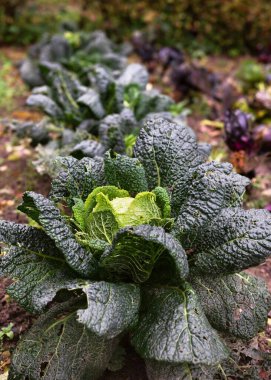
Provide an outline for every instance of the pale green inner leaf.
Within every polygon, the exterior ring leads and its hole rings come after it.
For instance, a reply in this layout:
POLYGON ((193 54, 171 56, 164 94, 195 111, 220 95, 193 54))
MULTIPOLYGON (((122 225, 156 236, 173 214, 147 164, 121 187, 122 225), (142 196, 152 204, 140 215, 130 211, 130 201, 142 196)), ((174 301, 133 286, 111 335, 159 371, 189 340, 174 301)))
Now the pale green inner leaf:
POLYGON ((114 186, 103 186, 95 189, 87 198, 85 202, 80 199, 75 199, 75 204, 73 207, 73 213, 74 223, 79 230, 76 234, 79 242, 84 242, 84 245, 93 246, 94 242, 96 247, 97 241, 101 240, 109 244, 111 244, 114 237, 118 230, 127 226, 136 226, 146 224, 163 225, 164 213, 164 202, 157 203, 157 196, 155 192, 142 192, 137 194, 135 198, 129 196, 129 193, 125 190, 121 190, 114 186))
POLYGON ((136 198, 116 198, 111 202, 119 227, 122 228, 126 226, 134 226, 143 224, 147 224, 153 219, 159 219, 162 217, 161 212, 155 201, 156 199, 155 194, 148 192, 144 192, 137 194, 136 198))

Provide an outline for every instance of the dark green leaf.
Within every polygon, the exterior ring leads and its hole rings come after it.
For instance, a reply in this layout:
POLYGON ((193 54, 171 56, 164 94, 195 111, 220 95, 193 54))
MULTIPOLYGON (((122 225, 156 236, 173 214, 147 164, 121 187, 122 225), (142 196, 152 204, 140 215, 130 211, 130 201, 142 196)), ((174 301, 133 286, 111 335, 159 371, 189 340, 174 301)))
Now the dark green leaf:
POLYGON ((135 155, 144 166, 149 186, 149 188, 154 188, 158 186, 166 187, 172 190, 176 184, 182 182, 184 185, 188 176, 189 169, 196 167, 204 161, 199 153, 197 144, 195 139, 184 125, 170 123, 163 119, 156 119, 146 123, 145 127, 141 129, 140 133, 135 146, 134 151, 135 155))
POLYGON ((193 286, 197 293, 204 311, 209 321, 212 325, 216 329, 238 337, 242 339, 250 339, 265 327, 268 313, 271 307, 271 296, 267 289, 263 280, 244 273, 236 274, 217 278, 201 277, 195 277, 192 281, 193 286))
POLYGON ((88 77, 91 83, 100 94, 103 95, 107 93, 109 85, 115 82, 112 74, 110 70, 105 68, 104 66, 100 65, 97 64, 90 68, 89 72, 88 73, 88 77))
POLYGON ((87 39, 85 42, 84 51, 87 53, 99 52, 102 54, 110 53, 112 51, 113 47, 113 43, 106 35, 103 31, 98 30, 86 35, 87 39))
POLYGON ((34 107, 40 109, 53 118, 58 119, 62 118, 62 112, 60 108, 54 100, 53 100, 48 96, 40 94, 33 94, 28 97, 26 104, 31 107, 34 107))
POLYGON ((188 265, 185 252, 179 243, 169 234, 162 229, 164 228, 147 225, 141 225, 136 227, 130 227, 124 228, 118 232, 114 239, 111 247, 105 251, 101 261, 101 265, 107 275, 123 278, 131 278, 136 282, 144 282, 149 278, 155 265, 156 265, 160 258, 164 258, 168 259, 167 265, 163 268, 166 275, 181 280, 187 276, 188 272, 188 265))
POLYGON ((42 226, 45 232, 55 243, 57 247, 63 254, 67 262, 71 267, 73 269, 83 276, 93 276, 96 272, 96 261, 90 251, 84 250, 76 241, 70 228, 66 223, 64 218, 60 213, 59 209, 54 206, 53 202, 39 194, 32 192, 27 192, 24 194, 22 206, 17 207, 42 226))
POLYGON ((201 154, 206 157, 206 161, 207 160, 211 152, 212 148, 213 147, 209 144, 204 142, 199 142, 198 144, 198 148, 201 154))
POLYGON ((1 242, 9 246, 15 246, 35 252, 38 252, 42 256, 46 255, 52 257, 62 257, 61 253, 56 247, 54 241, 49 238, 42 229, 40 229, 26 225, 21 224, 17 224, 12 222, 1 220, 0 223, 0 242, 1 242))
POLYGON ((127 86, 132 84, 136 84, 143 90, 144 90, 148 82, 149 77, 148 73, 146 69, 143 65, 136 63, 132 63, 134 64, 129 64, 125 69, 120 77, 119 76, 118 83, 123 86, 127 86))
POLYGON ((190 287, 183 291, 175 287, 161 288, 152 288, 148 293, 146 299, 142 301, 147 305, 146 311, 142 313, 139 322, 132 339, 132 343, 138 353, 144 358, 178 364, 185 363, 209 365, 215 365, 228 356, 227 350, 216 332, 210 325, 201 308, 194 291, 190 287))
POLYGON ((45 65, 52 62, 60 62, 63 58, 67 58, 71 55, 72 51, 71 47, 65 37, 61 35, 54 35, 47 38, 45 38, 42 42, 37 45, 33 47, 33 51, 37 50, 38 47, 39 49, 39 58, 41 62, 45 65))
POLYGON ((4 256, 0 256, 0 263, 1 269, 0 274, 15 280, 8 288, 8 294, 20 304, 25 309, 33 313, 39 313, 44 310, 48 303, 52 301, 59 290, 64 289, 72 288, 76 285, 78 288, 78 283, 75 279, 76 274, 68 267, 62 259, 52 256, 42 254, 29 249, 17 248, 13 247, 4 256))
POLYGON ((73 74, 65 70, 58 65, 47 62, 43 62, 40 67, 44 78, 47 85, 49 85, 51 98, 55 101, 61 109, 62 114, 60 118, 68 123, 75 124, 81 121, 84 117, 84 112, 80 108, 77 102, 77 99, 80 95, 81 91, 80 84, 73 74))
POLYGON ((134 114, 132 110, 128 108, 123 108, 123 109, 120 114, 120 126, 121 130, 124 135, 131 134, 129 133, 135 132, 136 128, 139 128, 138 124, 136 121, 134 114))
POLYGON ((139 94, 137 98, 137 102, 134 102, 133 110, 135 114, 137 120, 141 120, 145 117, 152 113, 159 113, 164 111, 168 111, 170 107, 174 102, 171 98, 167 96, 162 94, 157 90, 151 90, 149 91, 143 91, 139 94))
POLYGON ((8 379, 11 380, 50 380, 54 379, 61 380, 95 380, 99 378, 105 370, 113 353, 117 343, 117 339, 106 340, 92 333, 83 324, 76 322, 76 310, 80 305, 69 302, 54 307, 41 317, 20 341, 14 353, 8 379))
POLYGON ((187 182, 186 186, 179 193, 176 187, 173 195, 172 206, 173 210, 178 216, 176 223, 174 232, 178 238, 186 248, 191 248, 204 225, 208 223, 218 215, 224 208, 238 206, 241 202, 242 197, 245 191, 245 187, 250 183, 248 179, 232 172, 232 165, 224 163, 210 162, 198 166, 191 174, 190 178, 187 182))
POLYGON ((131 284, 115 284, 101 281, 90 283, 84 286, 83 289, 87 296, 87 301, 88 305, 86 309, 78 311, 78 321, 84 324, 86 327, 99 336, 107 338, 114 338, 122 332, 128 329, 137 322, 140 300, 140 292, 138 286, 131 284))
POLYGON ((47 119, 42 119, 39 123, 35 123, 30 121, 19 121, 15 120, 8 124, 8 127, 12 128, 10 129, 15 132, 17 137, 21 139, 22 138, 26 138, 26 137, 31 139, 31 144, 32 146, 36 146, 40 143, 41 144, 47 144, 50 138, 49 133, 47 129, 48 121, 47 119))
POLYGON ((162 94, 159 91, 153 90, 148 92, 152 94, 152 95, 155 100, 155 102, 154 106, 151 111, 151 112, 160 113, 158 112, 168 111, 173 104, 175 104, 172 98, 172 97, 162 94))
POLYGON ((99 158, 89 159, 91 158, 85 158, 80 161, 72 157, 64 157, 62 158, 58 158, 58 164, 60 167, 58 176, 52 182, 50 197, 57 202, 66 199, 69 205, 73 205, 73 198, 80 198, 84 201, 95 187, 105 185, 103 162, 103 159, 99 158))
POLYGON ((80 92, 81 85, 77 78, 75 74, 70 72, 66 70, 59 64, 52 62, 46 61, 48 62, 41 62, 39 66, 42 73, 42 75, 45 80, 46 84, 50 86, 55 96, 57 101, 63 106, 65 106, 67 98, 73 98, 68 101, 72 103, 72 99, 75 99, 80 92))
POLYGON ((233 209, 225 209, 202 230, 196 246, 192 259, 195 266, 194 271, 205 274, 210 274, 210 272, 216 275, 222 274, 233 273, 261 263, 271 254, 271 217, 268 211, 264 210, 246 210, 235 208, 233 209))
POLYGON ((80 159, 84 157, 88 157, 92 158, 102 156, 104 155, 105 149, 103 145, 97 141, 95 140, 89 140, 89 139, 80 142, 73 147, 70 153, 73 156, 80 159))
POLYGON ((103 55, 102 60, 101 60, 103 64, 114 70, 119 70, 126 66, 126 58, 123 57, 118 54, 116 54, 111 52, 103 55))
POLYGON ((79 104, 82 104, 89 108, 93 117, 97 119, 101 119, 105 114, 105 111, 102 104, 98 93, 94 90, 90 88, 89 88, 87 92, 78 98, 77 100, 79 104))
POLYGON ((43 84, 43 80, 40 74, 39 70, 36 65, 31 59, 27 58, 22 63, 20 67, 20 73, 21 77, 25 83, 32 88, 33 87, 41 86, 43 84))
POLYGON ((99 133, 100 141, 106 150, 111 149, 119 153, 125 153, 125 144, 124 139, 127 134, 134 132, 136 125, 136 121, 133 113, 130 109, 124 108, 120 113, 108 115, 104 119, 100 121, 99 126, 99 133))
POLYGON ((102 120, 99 126, 99 134, 100 140, 106 150, 111 149, 119 153, 124 153, 125 151, 124 134, 121 129, 121 116, 118 114, 109 115, 102 120))
POLYGON ((107 92, 101 96, 101 99, 107 114, 118 114, 123 108, 124 104, 124 100, 123 86, 120 85, 115 82, 108 85, 107 92))
POLYGON ((110 185, 114 185, 120 188, 128 191, 131 195, 148 190, 148 186, 146 178, 144 169, 139 160, 125 156, 108 152, 107 152, 105 156, 105 161, 104 165, 105 175, 107 181, 110 185))

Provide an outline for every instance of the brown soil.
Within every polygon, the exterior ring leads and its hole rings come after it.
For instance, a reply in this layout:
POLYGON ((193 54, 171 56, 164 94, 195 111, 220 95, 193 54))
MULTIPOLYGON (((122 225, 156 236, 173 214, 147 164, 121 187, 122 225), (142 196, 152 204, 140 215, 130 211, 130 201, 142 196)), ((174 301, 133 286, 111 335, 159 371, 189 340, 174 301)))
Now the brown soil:
POLYGON ((125 366, 121 370, 114 372, 107 370, 101 378, 101 380, 148 380, 147 375, 145 369, 145 364, 143 360, 138 356, 130 345, 126 344, 125 347, 126 354, 125 361, 125 366))
MULTIPOLYGON (((16 207, 21 201, 23 192, 30 189, 46 195, 48 194, 50 187, 49 177, 45 176, 38 176, 33 167, 29 164, 29 160, 34 152, 29 149, 22 148, 18 155, 19 159, 10 160, 11 153, 6 144, 11 140, 9 134, 3 134, 0 138, 0 156, 2 160, 0 167, 0 218, 20 223, 28 222, 23 214, 16 211, 16 207)), ((0 278, 0 327, 6 327, 9 323, 13 323, 14 340, 4 340, 4 350, 0 355, 0 374, 5 367, 9 364, 10 358, 10 351, 15 347, 20 335, 28 329, 32 325, 33 318, 6 295, 5 289, 11 282, 4 278, 0 278)))
POLYGON ((0 327, 9 325, 9 322, 13 324, 12 330, 14 333, 14 338, 11 342, 7 339, 4 340, 4 355, 0 353, 0 375, 1 373, 1 366, 4 367, 7 362, 5 361, 10 357, 6 357, 6 360, 5 359, 6 352, 13 348, 16 344, 21 334, 25 332, 31 325, 34 318, 29 314, 20 308, 15 302, 11 300, 5 292, 6 287, 12 282, 5 278, 0 281, 0 327))
MULTIPOLYGON (((18 223, 27 223, 27 218, 15 209, 21 201, 23 193, 28 190, 32 190, 47 196, 50 188, 50 180, 48 176, 41 176, 37 174, 34 167, 31 162, 35 156, 34 149, 30 147, 28 141, 23 141, 13 145, 13 136, 4 125, 4 120, 11 114, 11 118, 26 121, 40 119, 41 115, 37 113, 26 110, 24 104, 28 92, 26 91, 24 96, 21 96, 15 99, 13 109, 10 113, 5 109, 0 109, 0 218, 18 223)), ((0 354, 0 375, 10 361, 10 351, 15 347, 20 335, 30 327, 34 318, 22 309, 6 295, 6 287, 10 284, 10 280, 4 278, 0 278, 0 327, 6 327, 9 323, 13 323, 14 340, 10 341, 6 338, 3 343, 4 350, 0 354)), ((9 49, 5 48, 0 51, 15 61, 21 59, 23 52, 19 49, 9 49)), ((20 79, 15 66, 13 74, 16 81, 20 83, 20 79)))

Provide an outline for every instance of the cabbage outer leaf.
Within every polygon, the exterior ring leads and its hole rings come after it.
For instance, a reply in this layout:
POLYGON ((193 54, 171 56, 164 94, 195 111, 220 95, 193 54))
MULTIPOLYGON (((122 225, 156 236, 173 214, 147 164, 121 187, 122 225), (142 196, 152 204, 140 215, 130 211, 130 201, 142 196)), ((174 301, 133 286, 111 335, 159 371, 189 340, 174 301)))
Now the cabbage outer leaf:
POLYGON ((138 353, 145 359, 163 361, 174 364, 189 363, 196 365, 200 364, 205 365, 216 365, 228 356, 228 352, 217 333, 211 326, 203 312, 195 293, 188 285, 184 291, 176 287, 167 287, 153 288, 149 290, 143 303, 147 306, 140 319, 138 325, 132 338, 132 343, 138 353))

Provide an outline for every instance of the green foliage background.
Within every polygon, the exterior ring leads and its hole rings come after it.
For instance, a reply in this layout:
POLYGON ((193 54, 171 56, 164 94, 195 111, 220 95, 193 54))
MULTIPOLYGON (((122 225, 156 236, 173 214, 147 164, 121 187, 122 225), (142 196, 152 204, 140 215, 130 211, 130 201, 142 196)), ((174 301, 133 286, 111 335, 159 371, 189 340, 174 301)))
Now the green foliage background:
POLYGON ((101 17, 96 20, 102 23, 115 34, 124 28, 139 27, 145 27, 151 24, 159 33, 159 41, 169 44, 183 44, 190 48, 196 45, 201 45, 207 52, 226 51, 232 54, 244 51, 248 48, 253 50, 256 45, 270 43, 270 28, 271 4, 269 0, 260 0, 253 2, 249 0, 182 0, 178 1, 170 0, 158 0, 154 2, 150 0, 122 2, 115 0, 105 2, 85 0, 85 9, 91 8, 101 17))
POLYGON ((0 44, 6 44, 27 45, 37 41, 46 33, 53 33, 58 31, 60 26, 64 22, 79 22, 80 6, 77 4, 73 4, 73 1, 67 0, 0 0, 0 44))
POLYGON ((227 52, 232 55, 238 54, 248 50, 254 50, 257 45, 267 45, 270 41, 270 28, 271 4, 269 0, 260 0, 252 2, 251 0, 160 0, 155 1, 147 0, 130 0, 129 2, 116 0, 107 1, 87 0, 76 1, 72 0, 63 0, 59 1, 53 0, 0 0, 0 42, 15 42, 19 44, 26 44, 39 38, 41 34, 47 30, 51 30, 64 21, 76 21, 88 31, 100 27, 109 31, 111 39, 130 35, 133 30, 147 28, 151 34, 155 32, 158 36, 158 40, 161 44, 182 45, 189 49, 201 48, 208 53, 227 52))

